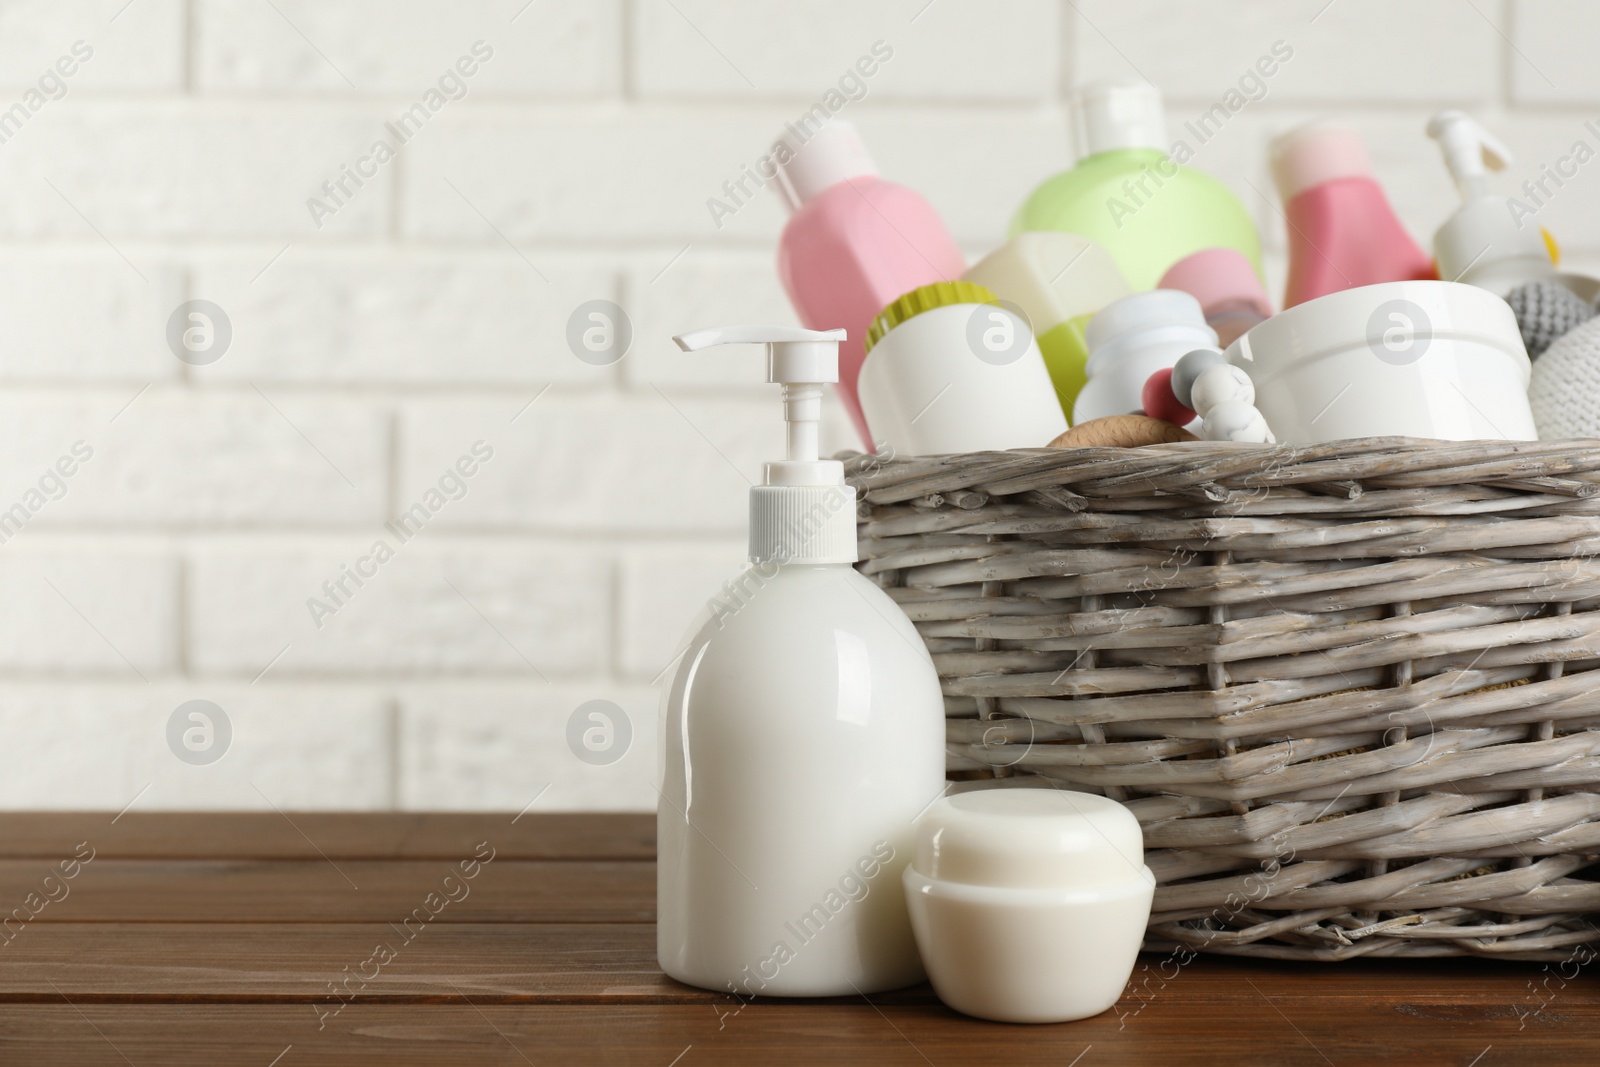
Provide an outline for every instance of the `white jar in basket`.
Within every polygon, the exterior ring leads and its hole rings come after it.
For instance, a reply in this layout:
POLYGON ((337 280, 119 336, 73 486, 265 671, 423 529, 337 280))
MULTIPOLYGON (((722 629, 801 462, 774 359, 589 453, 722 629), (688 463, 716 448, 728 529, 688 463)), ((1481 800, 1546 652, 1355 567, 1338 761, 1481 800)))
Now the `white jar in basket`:
POLYGON ((1307 444, 1357 437, 1400 436, 1446 440, 1536 440, 1537 435, 1527 396, 1531 368, 1514 315, 1506 301, 1479 286, 1425 280, 1384 283, 1336 292, 1283 311, 1251 329, 1226 349, 1227 362, 1245 370, 1253 381, 1256 405, 1280 443, 1307 444))

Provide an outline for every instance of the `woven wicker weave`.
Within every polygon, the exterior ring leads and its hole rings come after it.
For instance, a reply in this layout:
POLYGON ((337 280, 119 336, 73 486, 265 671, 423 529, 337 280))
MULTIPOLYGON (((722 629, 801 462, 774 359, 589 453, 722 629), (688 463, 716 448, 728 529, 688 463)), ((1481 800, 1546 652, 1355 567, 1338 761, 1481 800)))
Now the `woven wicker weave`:
POLYGON ((1063 449, 913 458, 850 457, 846 468, 861 493, 861 570, 887 588, 915 622, 937 661, 947 704, 950 777, 1087 790, 1124 800, 1141 821, 1158 887, 1146 947, 1327 960, 1364 956, 1486 955, 1560 961, 1600 936, 1588 913, 1599 912, 1600 832, 1600 483, 1600 442, 1445 443, 1382 437, 1300 448, 1196 442, 1127 449, 1063 449))

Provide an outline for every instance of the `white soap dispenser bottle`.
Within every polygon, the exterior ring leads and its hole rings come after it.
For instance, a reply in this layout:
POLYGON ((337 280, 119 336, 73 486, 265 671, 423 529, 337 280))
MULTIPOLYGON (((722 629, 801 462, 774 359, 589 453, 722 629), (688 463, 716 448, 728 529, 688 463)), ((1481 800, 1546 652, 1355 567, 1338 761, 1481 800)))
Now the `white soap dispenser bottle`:
POLYGON ((788 458, 767 464, 765 483, 750 490, 749 568, 714 597, 681 657, 665 697, 660 741, 663 759, 658 816, 658 958, 667 975, 692 985, 745 995, 804 996, 852 995, 906 986, 924 978, 900 885, 913 841, 913 821, 944 789, 944 710, 935 666, 915 628, 891 597, 856 571, 855 490, 844 483, 842 463, 818 458, 818 420, 824 383, 837 381, 839 329, 821 333, 782 325, 710 328, 674 338, 685 352, 728 343, 766 343, 769 382, 783 385, 788 458))

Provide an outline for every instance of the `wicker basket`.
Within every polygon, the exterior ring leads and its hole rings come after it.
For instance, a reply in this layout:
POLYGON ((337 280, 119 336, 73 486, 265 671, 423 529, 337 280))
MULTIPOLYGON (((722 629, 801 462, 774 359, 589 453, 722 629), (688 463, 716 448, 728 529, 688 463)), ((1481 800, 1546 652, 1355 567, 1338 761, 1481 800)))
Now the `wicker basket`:
POLYGON ((1587 913, 1599 911, 1600 795, 1600 567, 1600 442, 1437 442, 1377 437, 1302 448, 1195 442, 1130 449, 1033 450, 917 458, 849 457, 849 480, 861 490, 861 566, 907 610, 936 658, 946 699, 950 778, 1088 790, 1126 801, 1142 823, 1158 885, 1146 948, 1296 958, 1475 955, 1564 961, 1600 938, 1587 913))

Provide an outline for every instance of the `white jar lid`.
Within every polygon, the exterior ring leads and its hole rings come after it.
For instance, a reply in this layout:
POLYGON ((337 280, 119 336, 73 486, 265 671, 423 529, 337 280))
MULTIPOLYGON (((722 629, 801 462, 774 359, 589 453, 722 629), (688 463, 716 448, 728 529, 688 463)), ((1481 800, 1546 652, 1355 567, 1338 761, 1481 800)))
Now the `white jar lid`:
MULTIPOLYGON (((1515 317, 1505 300, 1480 286, 1441 280, 1407 280, 1381 283, 1334 292, 1286 309, 1261 323, 1228 347, 1229 361, 1245 368, 1259 387, 1294 369, 1355 351, 1363 370, 1373 374, 1389 369, 1416 371, 1421 359, 1400 358, 1388 363, 1364 357, 1378 353, 1391 310, 1405 317, 1392 322, 1426 341, 1420 352, 1434 352, 1433 360, 1449 361, 1457 343, 1471 342, 1500 352, 1525 384, 1531 368, 1515 317)), ((1311 411, 1332 401, 1331 395, 1306 401, 1311 411)), ((1441 393, 1441 403, 1453 403, 1465 398, 1441 393)))
POLYGON ((1144 862, 1142 830, 1133 814, 1121 804, 1102 796, 1050 788, 988 788, 949 795, 936 801, 918 821, 912 867, 931 880, 999 888, 1089 890, 1150 881, 1144 862))

